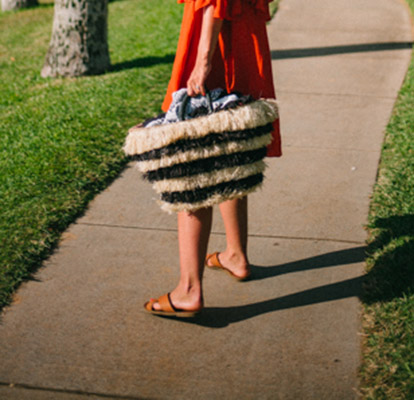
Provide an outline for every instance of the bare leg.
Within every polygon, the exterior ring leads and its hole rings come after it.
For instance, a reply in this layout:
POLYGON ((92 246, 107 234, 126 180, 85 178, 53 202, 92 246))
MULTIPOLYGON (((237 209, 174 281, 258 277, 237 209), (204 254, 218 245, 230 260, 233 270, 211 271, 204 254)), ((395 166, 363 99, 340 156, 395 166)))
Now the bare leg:
MULTIPOLYGON (((212 220, 212 208, 203 208, 192 213, 182 212, 178 213, 178 233, 180 264, 180 280, 177 287, 170 294, 173 305, 177 308, 185 310, 196 310, 202 307, 203 303, 202 284, 202 279, 204 267, 204 262, 206 255, 212 220)), ((157 310, 160 308, 158 303, 154 303, 153 308, 157 310)))
POLYGON ((249 264, 247 254, 248 220, 248 206, 247 197, 243 197, 245 198, 232 200, 224 202, 219 205, 220 211, 225 225, 227 246, 225 251, 220 253, 219 256, 220 261, 224 267, 228 269, 235 275, 241 278, 243 278, 249 275, 249 264))

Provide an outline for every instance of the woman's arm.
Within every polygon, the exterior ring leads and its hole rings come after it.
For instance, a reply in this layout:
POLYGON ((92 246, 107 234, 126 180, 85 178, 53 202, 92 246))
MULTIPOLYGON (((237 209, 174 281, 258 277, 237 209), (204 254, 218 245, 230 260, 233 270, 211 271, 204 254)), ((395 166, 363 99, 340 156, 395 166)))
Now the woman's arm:
POLYGON ((211 69, 211 63, 218 39, 219 34, 222 26, 223 20, 214 18, 214 6, 211 5, 204 8, 203 13, 202 26, 200 39, 198 47, 196 62, 193 70, 187 82, 187 91, 190 96, 194 96, 200 94, 205 95, 205 82, 211 69))

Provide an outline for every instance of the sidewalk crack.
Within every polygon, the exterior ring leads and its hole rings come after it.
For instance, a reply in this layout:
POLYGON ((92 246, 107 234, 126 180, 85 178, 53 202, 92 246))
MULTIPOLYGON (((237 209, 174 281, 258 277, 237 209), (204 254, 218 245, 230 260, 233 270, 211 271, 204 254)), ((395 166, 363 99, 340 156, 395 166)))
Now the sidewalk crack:
POLYGON ((54 393, 70 394, 88 397, 93 396, 101 398, 117 399, 124 400, 150 400, 150 398, 139 397, 123 395, 111 394, 102 393, 85 391, 79 390, 63 389, 44 387, 33 385, 14 383, 0 382, 0 387, 7 387, 12 390, 15 389, 21 389, 54 393))
MULTIPOLYGON (((332 238, 314 237, 289 236, 287 235, 279 235, 263 234, 251 233, 247 236, 258 238, 278 239, 295 240, 317 241, 330 242, 342 243, 351 244, 365 244, 365 241, 359 240, 352 240, 332 238)), ((160 232, 177 232, 177 229, 173 228, 157 228, 138 226, 132 226, 113 224, 108 224, 88 222, 77 222, 76 225, 81 225, 95 227, 101 227, 117 229, 125 229, 138 230, 160 232)), ((224 232, 215 231, 211 231, 211 235, 216 235, 225 236, 224 232)))

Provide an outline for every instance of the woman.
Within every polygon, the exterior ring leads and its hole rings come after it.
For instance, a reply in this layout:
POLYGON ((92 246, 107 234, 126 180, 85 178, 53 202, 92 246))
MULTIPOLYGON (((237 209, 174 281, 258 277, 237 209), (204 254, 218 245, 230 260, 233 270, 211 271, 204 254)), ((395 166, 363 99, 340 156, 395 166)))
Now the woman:
MULTIPOLYGON (((230 92, 234 91, 251 95, 255 98, 275 98, 272 76, 270 54, 266 30, 266 21, 270 19, 268 5, 271 0, 178 0, 178 3, 185 3, 183 21, 171 79, 162 108, 167 111, 172 100, 172 93, 186 86, 189 96, 205 95, 206 88, 223 88, 230 92)), ((178 285, 172 292, 157 299, 152 299, 145 304, 145 309, 153 314, 184 317, 193 316, 203 308, 202 276, 205 265, 223 269, 239 280, 247 279, 250 274, 247 252, 247 198, 226 201, 218 205, 225 225, 227 247, 223 252, 206 255, 212 220, 212 208, 203 208, 191 213, 185 212, 178 212, 178 233, 181 276, 178 285)), ((274 123, 273 140, 267 151, 267 157, 281 156, 279 126, 278 120, 274 123)))

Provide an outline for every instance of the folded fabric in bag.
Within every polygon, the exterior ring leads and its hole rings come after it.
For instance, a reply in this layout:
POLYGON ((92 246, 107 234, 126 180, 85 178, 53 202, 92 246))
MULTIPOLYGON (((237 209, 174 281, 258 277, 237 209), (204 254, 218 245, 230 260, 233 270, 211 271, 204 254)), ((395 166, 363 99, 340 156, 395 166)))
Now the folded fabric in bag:
POLYGON ((273 122, 278 118, 278 109, 275 99, 252 100, 249 96, 226 95, 234 97, 220 97, 221 89, 214 90, 196 107, 201 98, 191 98, 186 95, 186 88, 174 93, 174 99, 168 113, 130 129, 123 148, 126 154, 134 158, 145 179, 153 183, 153 187, 160 197, 159 201, 162 209, 169 212, 192 211, 228 200, 243 197, 260 187, 266 165, 263 160, 266 155, 266 148, 272 139, 273 122), (178 122, 173 122, 176 113, 178 122))

